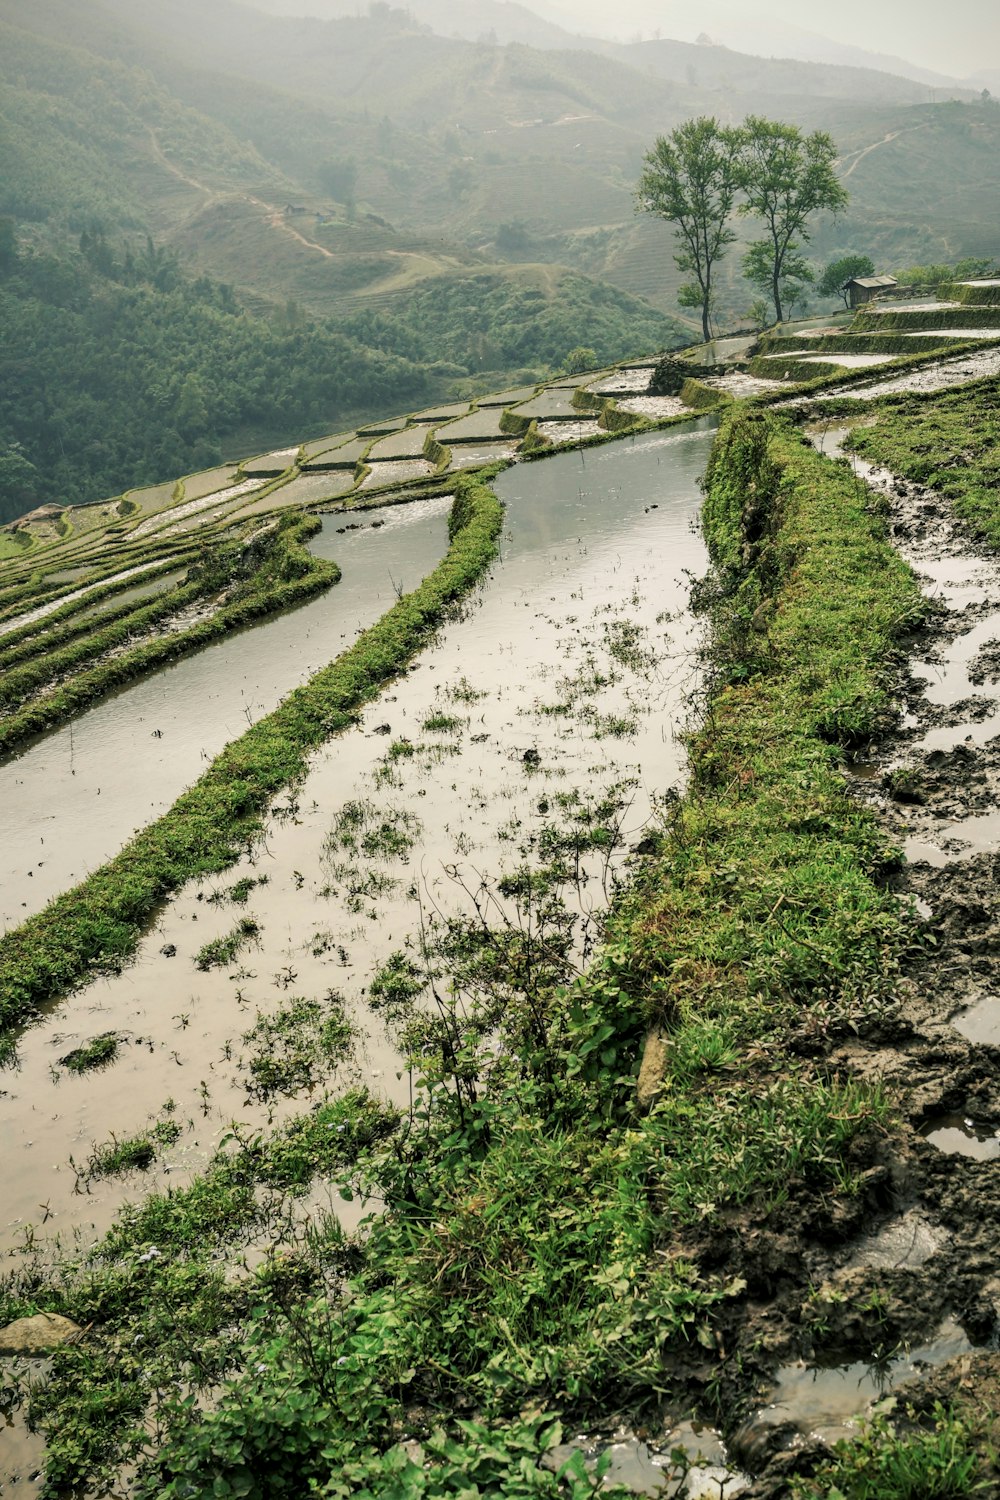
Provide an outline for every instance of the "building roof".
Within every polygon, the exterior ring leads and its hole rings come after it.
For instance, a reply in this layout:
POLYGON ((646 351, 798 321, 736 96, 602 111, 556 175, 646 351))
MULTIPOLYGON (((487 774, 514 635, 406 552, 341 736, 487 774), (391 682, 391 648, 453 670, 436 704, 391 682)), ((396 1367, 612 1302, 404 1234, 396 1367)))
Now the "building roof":
POLYGON ((857 286, 869 289, 876 289, 892 287, 898 285, 897 279, 890 276, 876 276, 872 277, 854 277, 844 283, 845 288, 851 286, 857 286))

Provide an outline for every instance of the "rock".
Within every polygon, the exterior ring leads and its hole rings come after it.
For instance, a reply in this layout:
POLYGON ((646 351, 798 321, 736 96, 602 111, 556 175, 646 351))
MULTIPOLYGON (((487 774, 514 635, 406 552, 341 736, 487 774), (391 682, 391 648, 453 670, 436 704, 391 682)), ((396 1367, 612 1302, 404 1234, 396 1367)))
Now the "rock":
POLYGON ((160 954, 169 958, 175 957, 177 952, 176 944, 168 943, 161 947, 160 954))
POLYGON ((641 1110, 646 1111, 652 1106, 662 1085, 666 1072, 668 1052, 668 1039, 665 1033, 654 1027, 647 1036, 637 1087, 637 1101, 641 1110))
POLYGON ((68 1318, 53 1313, 40 1313, 33 1316, 20 1319, 0 1329, 0 1355, 41 1356, 75 1339, 82 1331, 78 1325, 68 1318))

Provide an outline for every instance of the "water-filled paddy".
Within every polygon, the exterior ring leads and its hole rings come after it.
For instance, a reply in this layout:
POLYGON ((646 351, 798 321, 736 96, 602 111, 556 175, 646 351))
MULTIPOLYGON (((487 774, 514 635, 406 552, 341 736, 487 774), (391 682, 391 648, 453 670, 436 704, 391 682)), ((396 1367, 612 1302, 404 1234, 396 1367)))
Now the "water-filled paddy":
MULTIPOLYGON (((563 892, 573 929, 571 962, 584 962, 621 862, 646 829, 658 795, 683 777, 682 749, 677 739, 697 680, 695 636, 685 608, 688 571, 700 572, 705 558, 695 524, 710 433, 661 434, 509 470, 496 485, 509 508, 503 555, 489 582, 407 674, 315 758, 303 786, 275 810, 258 845, 230 875, 191 885, 170 902, 130 968, 116 978, 96 980, 22 1038, 21 1065, 0 1105, 8 1147, 3 1168, 4 1236, 15 1244, 46 1201, 49 1234, 78 1228, 88 1237, 105 1226, 121 1201, 159 1180, 177 1181, 203 1162, 232 1118, 258 1124, 282 1104, 255 1102, 246 1089, 247 1031, 300 996, 318 1001, 339 992, 360 1035, 355 1054, 337 1080, 358 1076, 400 1101, 409 1091, 389 1029, 367 1004, 373 977, 395 953, 412 951, 415 935, 482 900, 494 915, 517 908, 499 892, 501 878, 555 847, 571 861, 563 892), (98 1143, 140 1131, 170 1100, 183 1132, 160 1168, 141 1178, 93 1180, 78 1194, 76 1170, 98 1143), (101 1072, 74 1074, 59 1062, 97 1034, 120 1037, 117 1059, 101 1072), (205 968, 197 956, 245 917, 257 927, 231 962, 205 968), (225 896, 235 883, 262 880, 238 905, 225 896), (597 827, 602 837, 580 853, 574 840, 597 827)), ((390 530, 359 533, 379 614, 397 568, 407 588, 416 582, 417 506, 395 510, 406 557, 371 550, 390 530)), ((306 609, 245 637, 265 664, 293 651, 302 668, 306 609)), ((205 652, 205 678, 185 685, 216 713, 233 667, 205 652)), ((93 860, 94 822, 70 823, 78 862, 93 860)), ((121 817, 142 817, 142 776, 123 791, 121 817)), ((138 710, 130 692, 110 706, 131 727, 138 710)), ((327 532, 322 543, 349 565, 344 535, 327 532)), ((64 740, 56 781, 71 792, 64 740)), ((445 504, 430 501, 442 539, 445 504)), ((151 721, 144 715, 135 741, 144 748, 151 721)))

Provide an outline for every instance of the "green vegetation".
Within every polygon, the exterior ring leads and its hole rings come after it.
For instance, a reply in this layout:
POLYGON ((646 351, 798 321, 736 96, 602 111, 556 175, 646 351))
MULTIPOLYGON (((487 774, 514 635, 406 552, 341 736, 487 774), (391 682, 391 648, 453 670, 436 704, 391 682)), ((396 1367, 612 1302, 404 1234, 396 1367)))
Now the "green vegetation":
POLYGON ((0 376, 0 454, 20 456, 32 469, 0 464, 0 521, 9 521, 34 504, 49 501, 77 504, 218 462, 237 432, 297 438, 373 406, 424 404, 444 390, 442 382, 411 356, 382 352, 382 345, 316 322, 287 329, 247 313, 231 287, 183 274, 174 256, 114 254, 101 236, 84 236, 79 252, 24 252, 0 276, 0 313, 8 333, 0 376))
POLYGON ((929 1415, 934 1427, 921 1426, 912 1411, 901 1431, 884 1412, 866 1422, 859 1437, 837 1444, 837 1460, 823 1464, 812 1478, 793 1483, 793 1500, 956 1500, 987 1490, 977 1433, 961 1417, 937 1404, 929 1415))
POLYGON ((806 137, 798 127, 751 114, 739 128, 721 127, 716 119, 703 117, 677 127, 668 138, 658 136, 654 149, 647 154, 638 192, 639 207, 675 224, 680 249, 674 260, 680 270, 695 276, 695 281, 678 289, 680 305, 701 308, 704 341, 710 340, 714 268, 737 237, 729 222, 735 210, 761 220, 766 237, 750 244, 743 257, 743 272, 748 281, 772 300, 777 323, 783 322, 786 307, 801 298, 803 287, 816 276, 800 251, 810 236, 809 222, 821 209, 839 213, 850 199, 835 173, 836 146, 827 132, 815 131, 806 137))
POLYGON ((746 121, 742 185, 746 196, 739 211, 762 221, 766 237, 751 244, 744 258, 744 273, 749 281, 772 299, 777 323, 784 321, 784 306, 800 297, 802 285, 813 280, 814 274, 801 253, 803 243, 810 239, 809 220, 820 211, 842 212, 850 197, 834 171, 837 149, 830 134, 818 130, 806 136, 798 127, 753 116, 746 121))
POLYGON ((79 1074, 108 1066, 112 1062, 116 1060, 120 1046, 120 1039, 116 1033, 104 1033, 92 1039, 85 1044, 60 1057, 59 1062, 70 1071, 79 1074))
POLYGON ((164 1149, 176 1144, 182 1133, 182 1128, 175 1120, 161 1120, 133 1137, 114 1138, 107 1144, 95 1147, 88 1160, 84 1175, 88 1179, 97 1179, 123 1175, 129 1172, 147 1170, 164 1149))
POLYGON ((869 256, 861 254, 853 254, 838 259, 827 265, 816 287, 818 295, 827 297, 840 296, 846 309, 850 304, 850 293, 845 290, 845 284, 851 279, 876 275, 875 264, 869 256))
MULTIPOLYGON (((821 1212, 828 1236, 839 1204, 857 1195, 891 1111, 879 1088, 842 1078, 788 1045, 804 1026, 813 1039, 885 1014, 911 921, 881 880, 893 858, 871 814, 847 795, 839 768, 844 746, 870 735, 893 714, 900 637, 924 609, 914 580, 889 547, 882 520, 844 466, 829 465, 776 418, 738 410, 725 420, 709 470, 705 520, 716 571, 702 598, 711 611, 713 679, 704 723, 691 740, 691 784, 609 922, 606 945, 583 977, 571 979, 542 929, 536 953, 514 927, 485 933, 478 918, 444 935, 456 984, 442 988, 419 955, 395 954, 377 981, 374 1003, 404 1010, 430 979, 435 1006, 409 1031, 418 1086, 409 1118, 373 1121, 371 1101, 356 1097, 325 1106, 272 1137, 238 1138, 189 1190, 130 1209, 89 1264, 33 1298, 90 1324, 86 1347, 61 1350, 32 1409, 51 1441, 50 1484, 91 1484, 121 1461, 139 1462, 142 1495, 418 1494, 441 1500, 472 1472, 518 1496, 587 1495, 583 1471, 559 1483, 538 1468, 559 1421, 686 1398, 717 1416, 740 1358, 747 1282, 718 1268, 717 1231, 750 1233, 780 1208, 782 1225, 821 1212), (331 1222, 299 1237, 275 1234, 272 1188, 293 1189, 338 1172, 386 1206, 350 1244, 331 1222), (229 1284, 212 1253, 267 1221, 273 1250, 261 1270, 229 1284), (648 1026, 663 1039, 661 1068, 637 1113, 634 1083, 648 1026), (206 1389, 224 1393, 210 1413, 196 1399, 206 1389), (149 1445, 150 1420, 166 1445, 149 1445)), ((585 834, 605 826, 596 807, 580 827, 585 834)))
POLYGON ((447 608, 467 591, 493 559, 501 512, 494 495, 473 477, 459 476, 449 523, 451 542, 445 558, 415 591, 405 596, 339 658, 290 695, 279 708, 227 747, 200 779, 167 814, 137 836, 107 865, 0 941, 0 1025, 7 1027, 28 1019, 42 999, 60 993, 98 968, 120 966, 132 953, 162 898, 193 876, 226 869, 260 826, 260 816, 275 792, 300 777, 309 751, 349 723, 359 706, 399 673, 439 622, 447 608))
POLYGON ((250 1096, 265 1101, 281 1096, 291 1097, 306 1090, 312 1090, 349 1056, 354 1038, 354 1031, 347 1017, 342 998, 330 990, 322 1001, 296 996, 272 1015, 258 1014, 255 1025, 243 1035, 243 1043, 249 1049, 244 1061, 246 1072, 245 1086, 250 1096))
POLYGON ((925 395, 913 394, 883 398, 876 426, 855 429, 849 446, 863 457, 913 481, 932 487, 950 501, 956 513, 995 547, 1000 546, 1000 507, 996 490, 1000 473, 1000 381, 993 377, 953 391, 925 395))
POLYGON ((695 276, 695 281, 681 287, 677 296, 681 306, 700 307, 704 341, 711 339, 710 318, 714 304, 713 270, 737 235, 728 225, 739 185, 739 156, 743 145, 740 131, 720 125, 716 118, 702 117, 674 128, 669 137, 659 136, 647 156, 638 191, 639 207, 676 225, 675 236, 680 248, 673 258, 680 272, 695 276))
POLYGON ((200 969, 206 971, 212 968, 230 965, 247 944, 259 935, 260 927, 255 919, 245 916, 227 933, 205 943, 195 956, 196 966, 200 969))

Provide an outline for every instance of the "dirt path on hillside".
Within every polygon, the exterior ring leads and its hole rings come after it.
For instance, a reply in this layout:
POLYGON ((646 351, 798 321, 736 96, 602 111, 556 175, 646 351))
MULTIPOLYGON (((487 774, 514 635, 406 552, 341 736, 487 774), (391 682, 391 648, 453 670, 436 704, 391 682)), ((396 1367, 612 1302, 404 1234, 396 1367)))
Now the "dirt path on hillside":
POLYGON ((219 195, 207 185, 188 175, 181 169, 171 162, 164 152, 153 127, 149 127, 148 131, 149 139, 155 160, 167 173, 188 186, 203 194, 208 202, 215 201, 219 195))
POLYGON ((892 142, 904 135, 925 128, 924 124, 906 129, 902 129, 887 133, 883 138, 860 150, 841 159, 838 165, 854 158, 851 165, 843 175, 841 180, 845 181, 851 177, 863 160, 879 148, 892 142))

